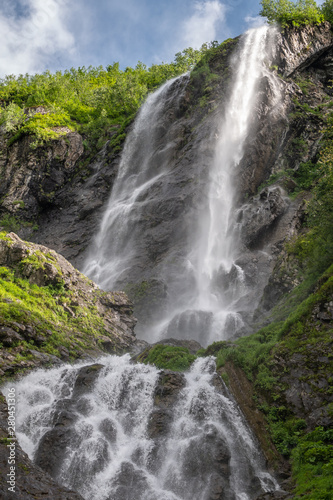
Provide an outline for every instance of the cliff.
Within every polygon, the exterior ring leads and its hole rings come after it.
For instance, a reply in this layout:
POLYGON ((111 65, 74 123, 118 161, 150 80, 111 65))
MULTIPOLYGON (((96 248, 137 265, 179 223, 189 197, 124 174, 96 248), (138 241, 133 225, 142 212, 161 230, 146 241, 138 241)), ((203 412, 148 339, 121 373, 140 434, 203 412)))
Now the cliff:
MULTIPOLYGON (((252 133, 247 139, 245 155, 234 175, 238 188, 236 204, 237 223, 241 224, 239 254, 236 263, 242 267, 248 294, 239 305, 245 324, 244 330, 235 334, 232 344, 218 344, 200 353, 217 355, 218 366, 259 438, 272 467, 282 467, 285 480, 289 474, 287 462, 292 455, 299 495, 306 495, 305 473, 309 488, 315 488, 316 481, 328 481, 332 459, 332 440, 329 433, 332 423, 331 375, 332 371, 332 242, 332 77, 333 39, 330 24, 324 23, 320 26, 286 30, 278 33, 272 51, 271 74, 275 75, 281 99, 275 104, 271 78, 263 78, 258 89, 261 99, 254 116, 252 133), (254 333, 251 337, 235 340, 241 334, 254 333), (268 434, 262 432, 262 425, 267 425, 268 434)), ((174 83, 169 90, 165 115, 156 135, 161 148, 154 151, 156 167, 161 160, 161 149, 167 139, 170 176, 140 223, 139 256, 121 284, 135 303, 135 313, 139 318, 138 333, 144 333, 147 325, 159 317, 172 299, 173 289, 167 286, 166 275, 170 269, 176 276, 190 235, 194 233, 199 211, 208 206, 205 196, 209 167, 219 125, 219 116, 224 112, 230 76, 230 58, 239 43, 237 38, 210 50, 187 78, 174 83)), ((59 255, 36 244, 26 244, 10 233, 0 240, 1 278, 5 291, 2 296, 3 317, 0 332, 3 345, 2 372, 13 375, 18 370, 101 352, 121 352, 132 347, 134 322, 130 315, 131 306, 123 293, 102 293, 59 255), (42 310, 33 309, 17 287, 21 287, 46 309, 54 309, 57 316, 47 317, 42 310)), ((15 229, 20 236, 55 249, 80 268, 87 255, 119 167, 120 154, 109 141, 92 159, 83 147, 83 138, 75 131, 35 149, 31 148, 32 137, 27 136, 10 145, 3 128, 1 135, 1 221, 2 227, 15 229)), ((226 293, 232 290, 232 276, 226 278, 226 293)))

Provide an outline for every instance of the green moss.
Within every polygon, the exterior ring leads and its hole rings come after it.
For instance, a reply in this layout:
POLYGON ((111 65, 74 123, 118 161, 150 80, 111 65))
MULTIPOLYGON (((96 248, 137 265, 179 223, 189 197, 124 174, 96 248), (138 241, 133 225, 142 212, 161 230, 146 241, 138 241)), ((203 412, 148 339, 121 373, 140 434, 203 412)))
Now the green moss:
POLYGON ((180 347, 176 347, 164 345, 157 345, 142 354, 137 360, 146 364, 153 364, 157 367, 163 369, 168 369, 174 371, 184 371, 188 369, 195 360, 196 356, 190 354, 187 348, 180 347))
POLYGON ((0 234, 0 240, 5 241, 12 242, 12 239, 11 238, 6 236, 7 235, 7 231, 1 231, 0 234))
POLYGON ((14 207, 15 206, 17 206, 21 209, 24 209, 25 208, 25 204, 23 200, 17 200, 13 202, 14 207))

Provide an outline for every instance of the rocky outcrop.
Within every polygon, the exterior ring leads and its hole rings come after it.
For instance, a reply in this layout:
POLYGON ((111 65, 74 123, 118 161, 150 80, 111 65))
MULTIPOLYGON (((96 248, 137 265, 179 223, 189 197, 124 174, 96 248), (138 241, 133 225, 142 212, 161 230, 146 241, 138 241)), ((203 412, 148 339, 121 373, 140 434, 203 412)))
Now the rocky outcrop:
POLYGON ((8 147, 5 130, 0 127, 0 173, 1 179, 0 194, 2 198, 0 217, 11 217, 11 224, 23 238, 47 245, 59 252, 77 266, 80 261, 78 257, 91 240, 99 220, 101 207, 108 197, 112 183, 117 170, 118 156, 106 146, 94 157, 89 159, 84 149, 82 136, 78 133, 64 130, 64 134, 58 138, 36 148, 32 148, 33 138, 27 135, 8 147))
POLYGON ((10 375, 19 370, 47 364, 59 363, 63 360, 88 355, 96 355, 102 352, 123 352, 130 349, 135 342, 134 329, 136 321, 132 314, 132 306, 124 292, 104 292, 73 267, 66 259, 52 250, 40 245, 25 242, 12 232, 0 239, 0 266, 2 270, 3 285, 3 293, 0 299, 0 340, 3 346, 0 361, 1 375, 10 375), (26 298, 25 290, 31 293, 31 302, 26 298), (38 304, 42 309, 36 311, 38 304), (42 317, 44 306, 45 318, 42 317), (49 314, 52 307, 54 314, 49 314), (6 293, 6 282, 8 286, 6 293))
POLYGON ((3 157, 0 165, 1 171, 1 183, 0 194, 3 198, 2 207, 11 214, 21 214, 26 221, 36 224, 40 211, 52 206, 58 191, 67 183, 84 151, 81 137, 78 133, 69 131, 66 135, 50 142, 44 146, 36 149, 31 148, 33 140, 30 136, 26 136, 12 145, 7 151, 7 156, 3 157))
POLYGON ((275 62, 278 66, 283 76, 290 76, 296 70, 302 70, 312 64, 328 50, 333 47, 333 36, 330 23, 325 22, 319 25, 310 26, 286 29, 279 33, 276 46, 276 58, 275 62))

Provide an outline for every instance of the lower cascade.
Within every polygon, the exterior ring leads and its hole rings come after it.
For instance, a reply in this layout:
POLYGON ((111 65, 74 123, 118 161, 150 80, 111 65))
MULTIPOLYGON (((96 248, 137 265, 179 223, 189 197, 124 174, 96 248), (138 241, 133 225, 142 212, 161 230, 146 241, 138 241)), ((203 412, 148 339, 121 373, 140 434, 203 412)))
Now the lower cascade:
POLYGON ((158 370, 154 367, 132 362, 129 355, 102 357, 95 364, 67 365, 49 370, 39 370, 30 374, 16 384, 17 402, 17 435, 22 447, 35 462, 65 486, 75 490, 88 500, 250 500, 265 492, 278 490, 278 484, 265 469, 262 456, 244 419, 215 370, 214 357, 198 358, 188 373, 183 374, 158 370))

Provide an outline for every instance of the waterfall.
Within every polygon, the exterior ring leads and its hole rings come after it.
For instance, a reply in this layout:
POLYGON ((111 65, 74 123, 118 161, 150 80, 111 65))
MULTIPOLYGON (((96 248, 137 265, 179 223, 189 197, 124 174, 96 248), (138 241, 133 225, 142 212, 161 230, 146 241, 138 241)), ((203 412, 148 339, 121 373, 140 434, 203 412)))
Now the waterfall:
POLYGON ((17 436, 22 447, 35 462, 45 468, 62 484, 77 491, 87 500, 207 500, 212 497, 221 500, 249 500, 264 492, 278 490, 277 483, 265 469, 263 459, 243 417, 216 373, 214 357, 199 358, 188 373, 177 376, 181 383, 178 394, 170 401, 172 389, 158 391, 158 383, 168 375, 151 366, 132 363, 128 354, 122 357, 110 356, 99 359, 96 365, 67 365, 49 370, 39 370, 28 375, 15 384, 17 400, 17 436), (155 414, 158 424, 154 432, 149 428, 155 414), (168 418, 168 425, 161 427, 161 413, 168 418))
POLYGON ((177 81, 187 80, 188 76, 171 79, 149 96, 140 110, 133 127, 126 140, 119 168, 119 172, 115 183, 105 212, 88 258, 82 272, 90 277, 104 289, 112 289, 117 283, 122 281, 122 276, 128 277, 130 271, 136 265, 137 249, 142 233, 140 221, 144 216, 144 212, 154 198, 154 191, 167 173, 169 141, 167 129, 163 124, 171 89, 177 81))
POLYGON ((258 86, 261 78, 265 76, 271 80, 275 95, 274 104, 279 103, 279 93, 274 76, 266 69, 275 30, 263 25, 263 27, 250 30, 242 37, 240 49, 233 56, 230 63, 233 68, 233 75, 230 95, 220 127, 216 143, 214 158, 211 165, 208 194, 208 212, 202 214, 197 241, 188 257, 189 262, 195 273, 197 294, 189 309, 178 312, 175 316, 197 318, 195 328, 191 327, 191 331, 200 331, 195 339, 208 344, 219 339, 227 338, 241 329, 244 323, 241 316, 237 311, 237 305, 241 297, 247 293, 243 269, 235 262, 238 256, 238 229, 234 214, 235 209, 234 202, 238 184, 234 179, 236 169, 243 157, 246 140, 253 125, 253 114, 258 104, 258 86), (209 317, 209 326, 204 327, 205 335, 204 342, 201 334, 202 322, 206 323, 209 317))
POLYGON ((125 288, 132 283, 139 288, 137 292, 140 301, 152 279, 161 285, 156 294, 152 291, 150 308, 145 307, 137 327, 138 335, 151 343, 169 337, 198 340, 203 346, 217 340, 227 339, 244 330, 244 316, 240 308, 241 300, 254 292, 247 288, 244 271, 237 261, 239 254, 239 226, 236 217, 237 168, 243 158, 247 139, 253 128, 255 111, 260 104, 258 88, 264 77, 270 81, 275 105, 279 100, 279 90, 274 76, 268 67, 275 30, 266 26, 246 32, 229 62, 232 73, 227 101, 215 127, 215 139, 211 149, 211 158, 201 158, 209 164, 208 177, 202 185, 196 185, 203 169, 198 165, 195 174, 188 168, 181 172, 177 167, 177 134, 174 129, 175 111, 180 105, 189 82, 189 76, 169 81, 147 99, 127 137, 118 172, 107 207, 83 271, 104 289, 125 288), (203 190, 206 201, 201 209, 190 206, 196 198, 195 190, 203 190))

